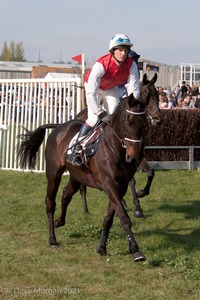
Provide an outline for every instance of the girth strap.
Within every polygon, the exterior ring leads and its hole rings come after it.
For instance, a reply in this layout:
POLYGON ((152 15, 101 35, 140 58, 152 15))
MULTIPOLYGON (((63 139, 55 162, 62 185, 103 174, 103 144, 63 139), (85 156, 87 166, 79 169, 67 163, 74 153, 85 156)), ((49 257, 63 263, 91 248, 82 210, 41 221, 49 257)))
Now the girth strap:
POLYGON ((96 188, 97 187, 95 183, 91 174, 91 173, 87 167, 87 171, 86 174, 89 181, 92 187, 96 188))

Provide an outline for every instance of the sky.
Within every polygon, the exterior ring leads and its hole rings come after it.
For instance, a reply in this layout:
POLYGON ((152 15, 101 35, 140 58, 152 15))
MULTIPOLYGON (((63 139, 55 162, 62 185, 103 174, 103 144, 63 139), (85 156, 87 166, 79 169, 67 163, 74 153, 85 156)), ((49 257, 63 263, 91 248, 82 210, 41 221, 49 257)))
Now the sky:
POLYGON ((11 40, 17 43, 22 42, 24 47, 25 56, 27 61, 37 62, 39 58, 46 64, 62 61, 67 63, 74 56, 84 53, 86 62, 89 65, 101 56, 108 53, 108 47, 111 37, 117 33, 123 33, 129 36, 130 40, 134 44, 132 48, 144 59, 171 65, 176 65, 180 66, 181 63, 200 63, 200 38, 199 27, 200 1, 194 0, 137 0, 64 0, 0 0, 0 9, 1 13, 0 22, 0 52, 5 41, 10 45, 11 40))

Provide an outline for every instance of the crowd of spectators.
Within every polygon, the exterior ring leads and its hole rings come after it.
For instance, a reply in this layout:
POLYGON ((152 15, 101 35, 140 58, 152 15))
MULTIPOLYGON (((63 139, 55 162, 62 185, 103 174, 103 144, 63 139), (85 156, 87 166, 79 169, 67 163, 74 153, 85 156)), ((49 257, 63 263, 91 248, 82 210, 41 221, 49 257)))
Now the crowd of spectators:
POLYGON ((182 81, 182 84, 177 86, 173 92, 170 87, 163 88, 161 87, 157 87, 158 93, 159 91, 159 105, 160 109, 189 109, 187 108, 194 109, 200 109, 200 83, 199 81, 198 86, 193 85, 191 88, 185 81, 182 81))

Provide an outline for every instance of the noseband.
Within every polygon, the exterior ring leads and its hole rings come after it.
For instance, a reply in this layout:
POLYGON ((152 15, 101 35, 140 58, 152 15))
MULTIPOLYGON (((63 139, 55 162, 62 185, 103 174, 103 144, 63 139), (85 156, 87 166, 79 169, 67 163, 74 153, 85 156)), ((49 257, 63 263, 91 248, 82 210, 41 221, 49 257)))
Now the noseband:
POLYGON ((152 116, 147 113, 146 114, 147 121, 148 119, 153 126, 155 122, 154 119, 154 115, 157 113, 155 112, 156 113, 152 116))

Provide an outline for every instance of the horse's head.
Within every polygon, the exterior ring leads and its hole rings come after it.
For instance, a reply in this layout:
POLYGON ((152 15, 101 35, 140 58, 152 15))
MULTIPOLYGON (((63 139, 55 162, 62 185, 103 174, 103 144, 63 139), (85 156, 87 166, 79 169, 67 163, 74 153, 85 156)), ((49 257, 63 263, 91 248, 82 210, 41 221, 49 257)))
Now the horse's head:
POLYGON ((143 130, 145 122, 145 112, 143 104, 139 101, 134 98, 133 94, 131 94, 127 99, 127 104, 125 109, 125 113, 122 126, 123 136, 123 142, 124 146, 126 149, 126 162, 130 163, 132 160, 136 160, 140 158, 141 149, 143 146, 143 130))
POLYGON ((141 83, 141 101, 145 107, 145 110, 147 118, 151 123, 153 125, 159 125, 161 122, 162 121, 161 114, 159 107, 159 94, 154 84, 156 84, 155 83, 157 79, 157 73, 155 73, 154 77, 150 80, 147 79, 147 75, 145 74, 144 73, 143 80, 141 83))

